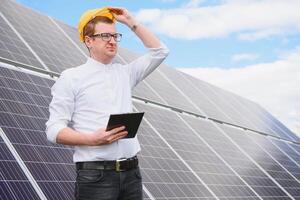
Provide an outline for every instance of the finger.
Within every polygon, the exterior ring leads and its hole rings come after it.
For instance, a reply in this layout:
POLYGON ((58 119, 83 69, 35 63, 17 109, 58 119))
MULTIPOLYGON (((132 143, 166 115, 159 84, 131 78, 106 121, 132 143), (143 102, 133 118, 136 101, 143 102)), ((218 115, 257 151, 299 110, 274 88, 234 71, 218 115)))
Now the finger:
POLYGON ((112 138, 116 138, 125 136, 129 133, 127 131, 124 131, 120 132, 112 136, 112 138))
POLYGON ((120 126, 122 127, 118 127, 111 130, 108 132, 112 135, 115 134, 125 129, 125 126, 120 126))
POLYGON ((118 134, 111 136, 109 139, 108 137, 108 141, 107 139, 108 143, 111 143, 115 141, 125 137, 128 133, 127 131, 122 131, 124 132, 116 133, 118 134))
POLYGON ((111 12, 117 15, 121 15, 124 14, 124 9, 122 8, 115 7, 112 7, 108 8, 110 12, 111 12))

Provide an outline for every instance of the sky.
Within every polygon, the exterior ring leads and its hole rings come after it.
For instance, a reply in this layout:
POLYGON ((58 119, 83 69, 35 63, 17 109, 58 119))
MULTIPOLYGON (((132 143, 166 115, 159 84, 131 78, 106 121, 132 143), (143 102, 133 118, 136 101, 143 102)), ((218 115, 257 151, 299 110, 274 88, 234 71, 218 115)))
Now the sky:
MULTIPOLYGON (((258 103, 265 108, 294 132, 300 136, 300 11, 300 0, 294 0, 169 0, 149 0, 145 1, 135 0, 54 0, 50 1, 34 0, 15 0, 26 6, 76 27, 81 14, 86 10, 108 6, 126 7, 139 22, 150 28, 170 48, 170 54, 165 62, 169 66, 177 69, 237 94, 258 103)), ((120 46, 140 54, 146 51, 141 43, 127 27, 119 24, 117 28, 124 35, 120 46)))

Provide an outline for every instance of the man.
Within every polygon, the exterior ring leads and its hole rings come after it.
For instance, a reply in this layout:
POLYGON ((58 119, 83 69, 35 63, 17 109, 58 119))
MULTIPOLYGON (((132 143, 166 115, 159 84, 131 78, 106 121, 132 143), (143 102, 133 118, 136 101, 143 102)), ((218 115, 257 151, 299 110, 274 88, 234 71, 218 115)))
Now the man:
POLYGON ((157 37, 144 26, 136 21, 126 9, 120 8, 106 8, 90 10, 83 14, 79 23, 80 38, 85 44, 90 52, 90 56, 85 64, 77 67, 65 70, 52 88, 52 94, 53 98, 49 106, 50 116, 46 124, 46 131, 48 140, 57 143, 76 146, 73 159, 76 164, 77 172, 75 195, 77 199, 128 199, 133 200, 142 198, 142 182, 136 155, 140 150, 140 146, 136 137, 131 139, 122 139, 128 134, 122 126, 109 131, 104 131, 110 114, 132 112, 132 105, 131 92, 133 88, 156 68, 168 55, 168 49, 161 43, 157 37), (126 65, 111 63, 117 53, 118 45, 122 35, 116 32, 115 21, 121 22, 132 30, 149 50, 147 54, 126 65))

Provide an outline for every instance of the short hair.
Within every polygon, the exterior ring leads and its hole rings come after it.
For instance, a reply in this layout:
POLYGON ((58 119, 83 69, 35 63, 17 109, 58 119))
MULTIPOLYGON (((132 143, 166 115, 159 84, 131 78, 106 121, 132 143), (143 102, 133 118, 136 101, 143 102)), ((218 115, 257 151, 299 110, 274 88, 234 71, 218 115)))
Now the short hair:
POLYGON ((89 21, 85 26, 83 30, 83 38, 85 38, 85 36, 89 36, 91 37, 95 32, 95 28, 96 24, 100 22, 108 24, 113 24, 114 22, 114 21, 107 17, 101 16, 96 16, 96 17, 89 21))

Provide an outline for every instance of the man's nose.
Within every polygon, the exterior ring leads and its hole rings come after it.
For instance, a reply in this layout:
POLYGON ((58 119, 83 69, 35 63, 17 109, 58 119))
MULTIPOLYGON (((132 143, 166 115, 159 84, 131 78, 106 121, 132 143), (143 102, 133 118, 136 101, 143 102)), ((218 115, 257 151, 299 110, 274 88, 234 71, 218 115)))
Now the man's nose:
POLYGON ((117 43, 114 37, 111 37, 109 43, 113 43, 113 44, 117 43))

